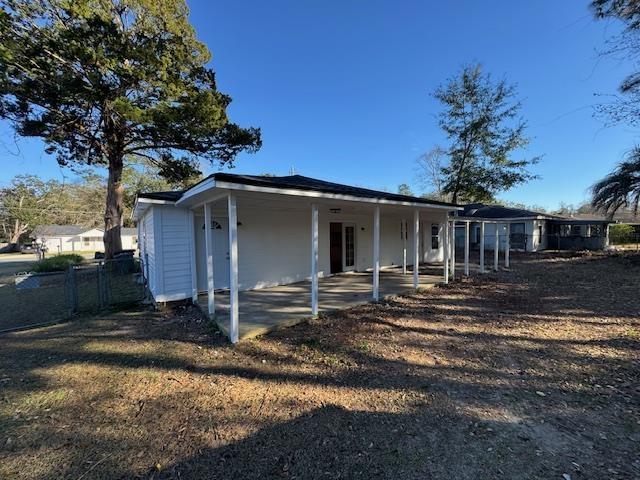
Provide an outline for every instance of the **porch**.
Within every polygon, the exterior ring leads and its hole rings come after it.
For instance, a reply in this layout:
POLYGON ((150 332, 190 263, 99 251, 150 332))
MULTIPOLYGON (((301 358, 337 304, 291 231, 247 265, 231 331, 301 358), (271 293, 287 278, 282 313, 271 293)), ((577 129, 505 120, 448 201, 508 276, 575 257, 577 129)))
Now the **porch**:
MULTIPOLYGON (((239 340, 255 337, 276 329, 292 326, 311 317, 311 281, 303 281, 286 285, 238 292, 239 314, 239 340)), ((372 301, 372 288, 373 274, 369 272, 350 272, 318 279, 318 311, 322 313, 343 309, 372 301)), ((403 274, 401 268, 390 268, 380 270, 380 297, 383 298, 414 291, 414 279, 409 267, 407 274, 403 274)), ((229 310, 229 290, 216 291, 215 320, 220 329, 228 336, 230 323, 229 310)), ((419 273, 420 288, 428 288, 445 282, 441 265, 421 265, 419 273)), ((198 303, 203 312, 207 312, 207 293, 198 295, 198 303)))

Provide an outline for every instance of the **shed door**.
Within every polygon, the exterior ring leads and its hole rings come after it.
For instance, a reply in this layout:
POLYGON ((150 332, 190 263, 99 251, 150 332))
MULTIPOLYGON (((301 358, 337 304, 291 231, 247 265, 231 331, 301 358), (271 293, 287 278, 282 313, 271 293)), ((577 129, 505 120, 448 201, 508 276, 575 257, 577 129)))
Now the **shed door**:
POLYGON ((510 245, 512 249, 521 250, 526 250, 526 244, 525 223, 512 223, 510 227, 510 245))
MULTIPOLYGON (((215 289, 222 289, 229 288, 229 250, 228 227, 228 219, 223 217, 215 217, 213 223, 213 237, 214 285, 215 289)), ((204 217, 196 217, 195 225, 197 282, 199 291, 207 291, 206 250, 205 238, 204 217)))

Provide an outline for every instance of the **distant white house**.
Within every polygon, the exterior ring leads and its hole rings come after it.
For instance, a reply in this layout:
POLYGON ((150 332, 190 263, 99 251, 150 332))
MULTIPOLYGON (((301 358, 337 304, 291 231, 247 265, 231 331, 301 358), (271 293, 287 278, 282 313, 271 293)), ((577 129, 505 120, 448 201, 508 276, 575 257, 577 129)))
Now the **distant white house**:
MULTIPOLYGON (((73 225, 44 225, 36 228, 33 234, 37 242, 45 245, 49 253, 64 253, 84 251, 95 252, 104 252, 104 247, 103 238, 104 230, 97 228, 90 228, 73 225)), ((131 249, 137 249, 138 239, 137 229, 133 228, 123 228, 121 233, 122 239, 122 247, 124 250, 131 249)))

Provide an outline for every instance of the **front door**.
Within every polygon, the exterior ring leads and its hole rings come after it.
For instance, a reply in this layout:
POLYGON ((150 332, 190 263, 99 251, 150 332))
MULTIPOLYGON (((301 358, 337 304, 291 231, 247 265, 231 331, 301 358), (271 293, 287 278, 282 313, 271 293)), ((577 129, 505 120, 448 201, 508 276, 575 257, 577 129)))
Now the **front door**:
POLYGON ((343 224, 343 243, 344 247, 343 258, 343 271, 353 271, 355 268, 355 224, 343 224))
POLYGON ((343 234, 342 223, 336 222, 330 222, 330 273, 333 274, 343 272, 343 234))
POLYGON ((512 223, 510 227, 510 245, 512 249, 517 250, 526 250, 526 244, 525 223, 512 223))
MULTIPOLYGON (((216 217, 211 225, 213 233, 214 289, 222 289, 229 288, 229 250, 228 227, 228 219, 223 217, 216 217)), ((194 224, 196 230, 195 234, 196 244, 197 273, 198 291, 207 291, 206 243, 205 245, 205 230, 204 217, 196 217, 194 224)))

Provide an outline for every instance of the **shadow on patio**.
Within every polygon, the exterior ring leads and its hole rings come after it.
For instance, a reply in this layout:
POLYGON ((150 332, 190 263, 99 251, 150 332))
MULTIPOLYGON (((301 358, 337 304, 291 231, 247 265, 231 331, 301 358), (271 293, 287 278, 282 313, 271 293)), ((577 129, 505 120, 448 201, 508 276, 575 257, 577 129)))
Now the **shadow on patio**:
MULTIPOLYGON (((295 325, 311 316, 311 288, 309 280, 281 286, 239 292, 239 336, 240 340, 255 337, 276 329, 295 325)), ((368 272, 350 272, 319 279, 319 313, 327 313, 362 304, 372 302, 372 274, 368 272)), ((380 270, 380 295, 381 299, 413 291, 413 278, 410 266, 404 276, 399 268, 380 270)), ((216 322, 227 336, 229 327, 229 291, 215 291, 216 311, 216 322)), ((443 282, 442 266, 421 266, 419 280, 420 288, 428 288, 443 282)), ((206 315, 207 309, 207 294, 199 294, 199 306, 206 315)))

